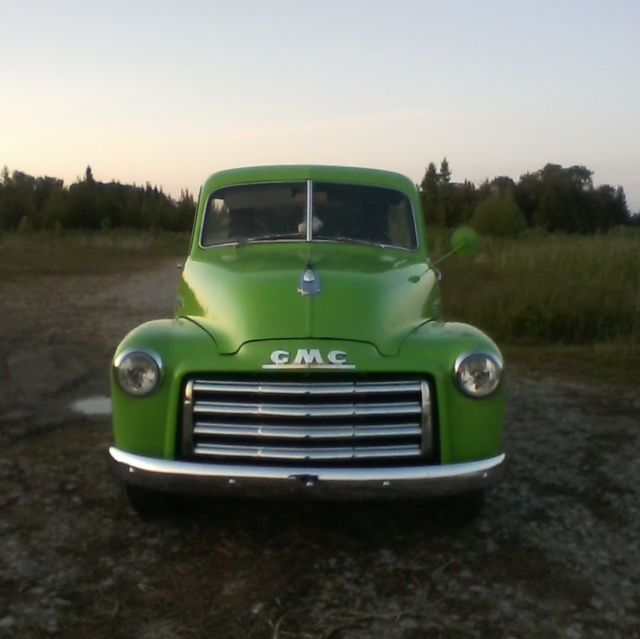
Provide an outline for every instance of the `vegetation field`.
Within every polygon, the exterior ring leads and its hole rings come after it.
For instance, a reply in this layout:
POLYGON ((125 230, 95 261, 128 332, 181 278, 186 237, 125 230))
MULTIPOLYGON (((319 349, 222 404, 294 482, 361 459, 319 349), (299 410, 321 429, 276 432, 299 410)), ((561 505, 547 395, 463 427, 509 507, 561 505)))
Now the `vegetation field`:
MULTIPOLYGON (((570 235, 530 232, 515 238, 481 238, 479 252, 473 257, 452 256, 441 263, 443 304, 446 318, 468 322, 482 328, 498 342, 510 361, 524 363, 549 372, 626 381, 640 373, 640 229, 627 228, 594 235, 570 235)), ((156 264, 159 259, 174 258, 180 262, 188 250, 189 235, 184 233, 112 230, 103 232, 54 232, 8 233, 0 237, 0 278, 5 280, 54 274, 102 274, 121 272, 124 276, 156 264)), ((431 255, 436 258, 448 251, 450 230, 431 228, 429 234, 431 255)))
POLYGON ((97 232, 67 231, 60 233, 44 231, 25 233, 7 233, 0 236, 0 275, 1 279, 54 274, 98 274, 120 271, 134 273, 136 269, 155 263, 160 258, 174 257, 178 260, 187 255, 190 233, 135 231, 129 229, 97 232))
MULTIPOLYGON (((640 372, 640 229, 624 228, 604 234, 586 235, 547 234, 534 232, 510 239, 482 237, 479 252, 473 257, 449 257, 440 266, 444 277, 441 282, 445 315, 449 319, 458 319, 480 327, 497 340, 506 352, 518 360, 533 361, 537 367, 601 377, 604 373, 612 380, 627 378, 640 372)), ((448 250, 448 232, 433 228, 430 234, 431 252, 433 256, 443 255, 448 250)))
MULTIPOLYGON (((460 317, 485 329, 497 338, 504 340, 544 341, 577 344, 614 340, 636 345, 640 344, 640 230, 625 229, 619 232, 591 236, 531 234, 514 239, 482 238, 479 253, 472 258, 452 257, 442 263, 445 310, 449 316, 460 317)), ((436 256, 445 252, 444 237, 436 235, 432 252, 436 256)))

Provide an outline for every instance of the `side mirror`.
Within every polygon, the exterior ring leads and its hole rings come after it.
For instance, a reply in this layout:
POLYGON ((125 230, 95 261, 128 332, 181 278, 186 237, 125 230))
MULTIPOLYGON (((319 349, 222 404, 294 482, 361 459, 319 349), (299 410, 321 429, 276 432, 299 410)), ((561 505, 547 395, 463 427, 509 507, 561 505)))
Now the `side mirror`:
POLYGON ((453 232, 451 239, 451 244, 452 252, 458 254, 468 256, 474 255, 478 251, 479 239, 477 233, 470 227, 459 227, 453 232))
POLYGON ((448 257, 454 254, 469 256, 473 255, 477 252, 479 244, 479 238, 476 232, 470 227, 459 227, 453 232, 451 239, 451 250, 430 264, 434 267, 442 262, 448 257))

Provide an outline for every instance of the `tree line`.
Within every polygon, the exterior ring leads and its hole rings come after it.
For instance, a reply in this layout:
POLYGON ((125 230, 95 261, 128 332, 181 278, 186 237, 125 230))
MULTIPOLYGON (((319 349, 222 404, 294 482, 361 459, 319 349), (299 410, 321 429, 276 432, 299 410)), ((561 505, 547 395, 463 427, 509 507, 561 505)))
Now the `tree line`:
MULTIPOLYGON (((584 166, 563 167, 556 164, 548 164, 537 172, 523 174, 517 182, 506 176, 497 177, 478 186, 466 180, 462 183, 452 183, 450 165, 445 157, 438 168, 431 161, 419 187, 428 223, 451 227, 471 223, 479 232, 500 235, 514 235, 527 228, 539 227, 551 232, 590 233, 638 223, 640 215, 631 216, 623 188, 607 185, 594 186, 591 171, 584 166)), ((192 194, 185 190, 176 201, 148 183, 144 186, 128 185, 117 182, 103 183, 95 180, 89 165, 83 177, 67 188, 61 179, 50 177, 34 177, 19 171, 10 174, 6 166, 0 174, 0 231, 58 230, 71 229, 102 230, 119 227, 153 230, 188 231, 192 225, 196 206, 192 194)))
POLYGON ((438 168, 432 161, 428 166, 420 186, 421 195, 428 223, 451 227, 471 223, 479 232, 500 235, 514 235, 527 228, 538 227, 552 232, 591 233, 638 222, 638 217, 630 214, 623 188, 608 185, 594 186, 591 171, 582 165, 566 167, 556 164, 548 164, 538 171, 522 175, 517 182, 506 176, 497 177, 478 186, 466 180, 462 183, 452 183, 449 163, 445 157, 438 168))
POLYGON ((83 177, 67 188, 61 179, 50 177, 35 177, 19 171, 13 171, 10 175, 6 166, 0 174, 0 231, 63 230, 67 229, 104 230, 119 227, 152 230, 187 231, 192 227, 195 210, 195 202, 188 190, 182 191, 179 199, 175 200, 148 183, 144 186, 128 185, 117 182, 103 183, 95 180, 89 165, 83 177))

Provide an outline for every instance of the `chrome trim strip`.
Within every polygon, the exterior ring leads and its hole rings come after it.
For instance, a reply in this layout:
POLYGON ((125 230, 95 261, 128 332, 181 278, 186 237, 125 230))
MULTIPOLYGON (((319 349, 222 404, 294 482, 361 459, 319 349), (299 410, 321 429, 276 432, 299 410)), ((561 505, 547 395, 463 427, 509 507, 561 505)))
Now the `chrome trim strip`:
POLYGON ((262 369, 274 369, 278 370, 282 369, 291 370, 352 370, 356 368, 356 366, 352 364, 320 364, 310 363, 308 364, 266 364, 262 365, 262 369))
POLYGON ((421 431, 422 435, 421 442, 421 446, 422 454, 426 457, 432 456, 433 450, 432 415, 432 404, 429 383, 425 380, 421 380, 421 431))
POLYGON ((193 433, 198 436, 211 436, 236 437, 286 439, 302 440, 311 439, 352 439, 354 432, 352 426, 314 426, 310 427, 300 426, 278 426, 251 424, 219 423, 197 422, 193 433))
POLYGON ((302 448, 267 446, 251 446, 208 444, 197 444, 194 454, 221 457, 236 457, 266 459, 303 460, 308 459, 326 460, 350 459, 354 456, 352 446, 344 447, 338 446, 322 448, 302 448))
POLYGON ((220 436, 257 438, 261 437, 277 439, 309 440, 318 439, 351 439, 385 437, 420 437, 422 432, 420 425, 416 424, 353 425, 333 426, 328 425, 306 426, 293 426, 246 424, 215 422, 196 422, 193 432, 197 436, 220 436))
POLYGON ((354 459, 388 459, 414 457, 420 457, 420 447, 417 445, 397 445, 393 446, 358 446, 354 447, 354 459))
POLYGON ((395 424, 373 425, 356 425, 354 428, 354 438, 383 437, 415 437, 421 435, 420 426, 410 424, 395 424))
POLYGON ((157 489, 190 493, 197 492, 209 494, 233 494, 239 496, 298 496, 326 498, 339 497, 416 497, 449 495, 483 488, 497 482, 506 472, 506 457, 504 453, 488 459, 454 464, 367 468, 339 468, 284 466, 259 466, 189 462, 152 458, 127 452, 112 446, 109 451, 115 473, 125 482, 157 489))
POLYGON ((193 400, 194 380, 189 380, 185 387, 182 403, 182 418, 181 425, 182 431, 181 435, 182 447, 182 451, 184 455, 191 455, 193 450, 193 400))
POLYGON ((312 204, 313 202, 313 186, 311 180, 307 180, 307 191, 306 214, 306 242, 311 242, 312 240, 313 210, 312 204))
POLYGON ((277 417, 336 417, 402 415, 421 414, 421 407, 419 403, 415 402, 381 403, 377 404, 308 404, 299 406, 291 404, 238 403, 232 402, 213 402, 195 401, 193 408, 193 414, 236 415, 243 415, 277 417))
POLYGON ((220 381, 194 380, 193 388, 195 392, 246 393, 253 395, 289 395, 304 396, 347 395, 401 393, 416 393, 421 391, 421 384, 417 381, 410 381, 360 382, 356 381, 340 382, 322 382, 314 383, 292 382, 273 383, 230 381, 220 381))
POLYGON ((312 447, 274 446, 231 445, 202 443, 196 445, 194 451, 196 455, 219 457, 236 457, 260 459, 301 460, 339 460, 420 457, 420 447, 416 445, 372 446, 334 446, 312 447))

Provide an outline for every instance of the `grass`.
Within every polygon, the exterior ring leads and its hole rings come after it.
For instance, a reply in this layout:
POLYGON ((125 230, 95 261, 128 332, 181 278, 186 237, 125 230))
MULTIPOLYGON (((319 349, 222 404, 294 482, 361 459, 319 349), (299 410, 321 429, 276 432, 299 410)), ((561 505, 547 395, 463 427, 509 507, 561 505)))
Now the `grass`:
MULTIPOLYGON (((478 326, 498 341, 509 362, 520 368, 578 379, 628 385, 636 380, 640 371, 640 229, 621 229, 607 234, 584 236, 532 233, 513 239, 481 238, 479 252, 473 257, 451 257, 442 263, 443 278, 441 284, 445 316, 478 326)), ((434 228, 430 234, 431 254, 437 257, 448 250, 448 233, 434 228)))
MULTIPOLYGON (((620 232, 591 236, 546 235, 533 234, 510 240, 482 238, 480 250, 473 258, 453 257, 442 263, 443 278, 442 287, 444 309, 448 317, 455 317, 479 326, 497 339, 508 342, 533 343, 590 344, 596 342, 614 342, 640 347, 640 234, 638 230, 626 229, 620 232)), ((433 255, 445 253, 445 236, 435 233, 433 255)))
POLYGON ((130 230, 114 230, 105 232, 68 232, 57 234, 51 232, 11 233, 0 237, 0 276, 3 280, 45 275, 102 274, 117 271, 128 271, 134 268, 152 264, 160 258, 182 259, 187 253, 190 235, 182 233, 134 231, 130 230))

